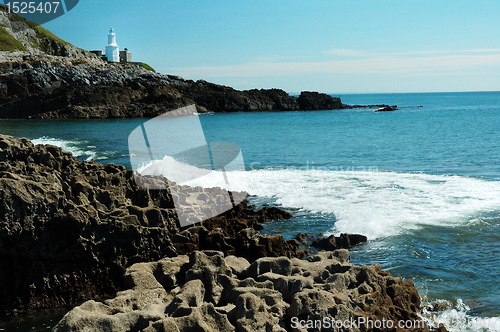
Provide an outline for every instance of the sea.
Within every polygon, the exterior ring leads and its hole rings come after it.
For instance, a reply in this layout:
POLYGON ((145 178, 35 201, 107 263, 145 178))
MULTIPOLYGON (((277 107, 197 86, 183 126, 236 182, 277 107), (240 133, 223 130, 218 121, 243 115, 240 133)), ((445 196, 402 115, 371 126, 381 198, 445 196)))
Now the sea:
MULTIPOLYGON (((391 112, 377 112, 372 108, 314 111, 203 114, 199 116, 207 142, 229 142, 240 146, 246 170, 234 171, 231 177, 237 188, 248 192, 253 203, 280 206, 294 213, 292 220, 267 223, 263 232, 293 238, 298 232, 305 232, 313 236, 346 233, 359 233, 368 236, 370 242, 351 250, 351 262, 358 264, 377 264, 394 275, 413 280, 427 308, 437 303, 444 309, 438 312, 424 310, 423 317, 431 324, 443 323, 452 331, 500 331, 500 92, 468 92, 460 93, 339 94, 345 104, 379 104, 398 105, 398 110, 391 112)), ((95 160, 100 163, 119 163, 131 168, 127 136, 148 119, 106 119, 102 120, 0 120, 0 133, 27 137, 37 144, 53 144, 71 152, 82 160, 95 160)))

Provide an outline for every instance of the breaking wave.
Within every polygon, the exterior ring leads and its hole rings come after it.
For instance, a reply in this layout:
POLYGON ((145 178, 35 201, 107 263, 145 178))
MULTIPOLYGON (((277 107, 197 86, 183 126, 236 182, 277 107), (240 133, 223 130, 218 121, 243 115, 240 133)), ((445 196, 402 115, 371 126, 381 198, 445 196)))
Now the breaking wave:
POLYGON ((95 146, 89 145, 85 142, 80 141, 66 140, 48 137, 44 136, 36 139, 32 139, 33 144, 37 145, 46 144, 53 145, 59 147, 65 151, 72 152, 73 156, 89 161, 95 159, 101 159, 103 158, 98 158, 95 146))
MULTIPOLYGON (((238 190, 262 197, 274 198, 277 204, 287 207, 332 216, 332 233, 337 232, 359 233, 367 235, 371 239, 395 235, 420 228, 425 225, 452 226, 462 225, 472 222, 485 213, 495 213, 500 210, 500 181, 491 181, 468 177, 390 172, 307 170, 266 170, 241 172, 226 172, 231 186, 231 190, 238 190)), ((214 180, 209 177, 202 177, 189 184, 213 186, 214 180)), ((220 181, 219 186, 224 187, 224 183, 220 181)))

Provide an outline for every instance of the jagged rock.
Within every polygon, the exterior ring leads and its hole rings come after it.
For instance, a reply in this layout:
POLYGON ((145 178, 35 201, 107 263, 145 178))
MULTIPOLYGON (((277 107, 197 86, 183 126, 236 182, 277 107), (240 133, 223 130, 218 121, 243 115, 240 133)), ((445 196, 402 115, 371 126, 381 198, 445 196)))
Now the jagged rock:
POLYGON ((297 317, 301 319, 305 318, 314 320, 321 319, 324 317, 331 317, 336 316, 338 307, 335 294, 327 291, 315 289, 306 289, 295 294, 288 312, 289 316, 293 317, 297 317))
POLYGON ((223 287, 220 280, 217 278, 221 275, 231 276, 231 269, 226 266, 223 253, 215 251, 209 251, 201 252, 195 251, 189 255, 188 271, 186 271, 185 280, 200 279, 204 284, 206 288, 206 301, 211 303, 218 304, 222 293, 223 287))
MULTIPOLYGON (((222 252, 209 251, 192 253, 189 258, 182 256, 177 263, 185 262, 174 269, 185 274, 185 280, 178 279, 177 283, 163 289, 170 297, 155 297, 150 300, 154 305, 147 307, 141 304, 145 291, 152 291, 141 286, 158 285, 143 277, 135 279, 144 281, 127 291, 128 302, 123 301, 123 292, 118 293, 117 299, 107 300, 101 304, 90 301, 70 311, 56 326, 56 331, 85 331, 101 324, 112 327, 111 331, 125 331, 132 326, 139 331, 322 331, 332 330, 316 328, 305 329, 292 327, 296 320, 321 320, 326 317, 336 320, 347 321, 359 318, 375 320, 419 320, 420 298, 412 282, 393 277, 378 266, 355 266, 347 261, 346 249, 332 252, 320 252, 309 260, 278 258, 263 258, 251 264, 242 262, 243 258, 224 258, 222 252), (227 265, 248 266, 246 271, 235 274, 227 265), (332 286, 331 282, 333 275, 344 282, 332 286), (210 295, 208 289, 215 290, 216 298, 210 295), (124 302, 135 304, 131 306, 123 306, 124 302), (349 267, 345 269, 338 266, 349 267)), ((132 276, 151 275, 153 263, 139 263, 130 267, 125 274, 132 276)), ((351 328, 350 331, 380 331, 375 328, 351 328)), ((422 327, 408 331, 430 331, 422 322, 422 327)))
POLYGON ((133 312, 121 312, 101 303, 92 301, 88 301, 73 310, 65 317, 64 321, 60 322, 54 329, 55 332, 76 331, 139 331, 147 326, 147 322, 146 318, 153 320, 158 320, 162 316, 152 316, 148 313, 141 313, 137 311, 133 312))
POLYGON ((239 275, 244 271, 250 266, 250 263, 245 259, 244 258, 230 255, 230 256, 225 257, 225 261, 227 266, 231 269, 234 274, 239 275))
POLYGON ((276 207, 263 207, 263 208, 259 210, 259 215, 261 218, 261 222, 276 220, 286 220, 292 218, 293 215, 289 212, 278 208, 276 207))
POLYGON ((350 255, 348 250, 344 249, 336 249, 336 250, 332 252, 328 251, 322 251, 318 252, 314 255, 308 257, 307 260, 310 262, 314 262, 326 260, 335 259, 340 263, 348 262, 350 259, 350 255))
POLYGON ((307 254, 307 250, 298 250, 298 248, 292 244, 284 240, 284 238, 280 235, 262 235, 251 229, 245 229, 236 234, 235 241, 235 254, 241 256, 245 253, 244 256, 251 261, 253 261, 261 257, 277 257, 281 256, 292 257, 303 257, 307 254))
POLYGON ((194 307, 198 307, 202 305, 204 300, 205 294, 205 289, 204 285, 202 281, 197 279, 193 279, 185 283, 182 288, 172 301, 165 311, 175 317, 178 316, 182 316, 182 313, 186 311, 186 308, 194 307))
POLYGON ((238 331, 250 332, 257 331, 287 331, 279 327, 280 315, 284 314, 283 309, 289 306, 282 301, 278 292, 266 290, 262 291, 257 288, 253 289, 244 289, 242 293, 236 298, 235 308, 230 314, 238 331))
POLYGON ((319 248, 330 251, 343 248, 348 249, 360 244, 367 242, 367 237, 363 235, 357 234, 347 234, 343 233, 338 238, 332 235, 327 238, 321 238, 314 241, 311 245, 319 248))
POLYGON ((295 293, 302 291, 304 289, 312 289, 313 287, 314 280, 301 276, 286 276, 279 274, 270 272, 266 272, 256 277, 256 280, 260 282, 270 281, 273 283, 274 289, 280 292, 287 303, 291 302, 295 293))
MULTIPOLYGON (((234 331, 234 327, 229 321, 226 315, 222 314, 217 311, 212 303, 205 303, 198 307, 192 307, 185 311, 188 314, 180 317, 175 317, 174 321, 180 332, 201 331, 207 332, 216 331, 234 331)), ((171 330, 162 330, 166 332, 171 330)))
POLYGON ((307 249, 298 249, 301 242, 295 241, 287 241, 280 235, 263 235, 254 230, 262 228, 256 220, 240 219, 238 222, 229 224, 218 216, 209 221, 203 223, 204 226, 195 226, 187 229, 177 234, 172 240, 176 249, 178 254, 185 254, 195 250, 201 249, 223 251, 226 256, 231 255, 242 256, 252 261, 261 257, 276 257, 280 256, 293 257, 304 257, 307 253, 307 249), (205 226, 211 227, 216 227, 209 231, 205 226))
POLYGON ((171 258, 165 258, 161 260, 156 263, 149 263, 156 265, 153 272, 158 281, 162 284, 165 289, 171 289, 175 285, 184 279, 181 275, 181 267, 190 260, 185 256, 178 256, 171 258))
POLYGON ((285 257, 276 257, 278 258, 270 257, 264 257, 257 260, 250 265, 247 270, 243 272, 243 275, 250 277, 255 278, 259 275, 269 272, 287 276, 291 275, 292 271, 292 264, 291 260, 285 257))

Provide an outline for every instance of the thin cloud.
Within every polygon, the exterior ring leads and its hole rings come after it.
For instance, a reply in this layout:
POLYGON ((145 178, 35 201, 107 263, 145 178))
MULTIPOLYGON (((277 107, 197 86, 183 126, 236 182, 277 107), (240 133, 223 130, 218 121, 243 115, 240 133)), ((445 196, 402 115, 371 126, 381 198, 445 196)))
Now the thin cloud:
POLYGON ((204 66, 176 68, 174 69, 179 75, 205 77, 256 77, 287 76, 301 74, 329 73, 334 74, 374 74, 385 73, 407 75, 417 74, 421 75, 427 73, 434 76, 438 73, 449 74, 455 72, 459 73, 464 71, 485 69, 500 68, 500 49, 491 49, 481 50, 472 49, 460 51, 422 51, 390 53, 380 53, 362 56, 358 55, 354 56, 355 52, 350 53, 345 50, 340 53, 352 55, 353 59, 337 59, 322 61, 258 61, 226 66, 204 66), (448 54, 452 52, 456 54, 448 54))
POLYGON ((311 56, 263 56, 265 57, 261 57, 257 58, 257 62, 271 62, 283 60, 290 60, 309 59, 313 57, 311 56))
POLYGON ((361 50, 347 49, 331 49, 333 50, 329 50, 325 51, 325 53, 330 55, 344 57, 363 57, 372 56, 378 53, 369 52, 361 50))
POLYGON ((492 49, 476 49, 454 50, 422 50, 399 52, 382 52, 368 51, 349 49, 333 49, 323 52, 327 55, 335 56, 340 57, 388 57, 411 56, 426 56, 446 54, 453 55, 465 54, 474 53, 500 53, 500 49, 490 48, 492 49))

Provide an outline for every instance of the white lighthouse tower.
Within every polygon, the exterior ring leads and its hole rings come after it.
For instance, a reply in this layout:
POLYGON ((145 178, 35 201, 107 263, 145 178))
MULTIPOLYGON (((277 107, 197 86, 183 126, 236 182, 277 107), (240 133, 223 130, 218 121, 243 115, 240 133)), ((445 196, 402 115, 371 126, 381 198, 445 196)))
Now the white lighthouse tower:
POLYGON ((106 56, 108 61, 113 62, 119 62, 119 47, 117 44, 116 39, 116 35, 114 32, 113 28, 110 28, 108 36, 108 44, 106 47, 106 56))

